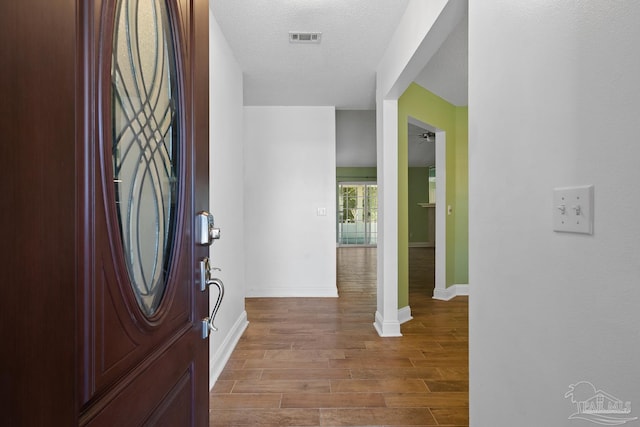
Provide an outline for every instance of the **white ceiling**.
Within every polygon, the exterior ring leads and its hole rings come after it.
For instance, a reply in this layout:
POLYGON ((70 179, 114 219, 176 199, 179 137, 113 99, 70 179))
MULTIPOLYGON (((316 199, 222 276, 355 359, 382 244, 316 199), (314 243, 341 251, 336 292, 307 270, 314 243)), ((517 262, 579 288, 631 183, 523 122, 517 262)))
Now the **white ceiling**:
POLYGON ((213 12, 244 73, 244 105, 332 105, 342 109, 375 109, 375 71, 407 5, 408 0, 212 0, 213 12), (321 44, 293 44, 288 41, 288 31, 301 31, 322 32, 321 44))
POLYGON ((427 64, 423 70, 415 80, 415 82, 456 106, 466 106, 468 102, 468 12, 427 64))
MULTIPOLYGON (((389 42, 407 6, 408 0, 211 0, 214 14, 244 73, 244 105, 332 105, 340 109, 375 109, 375 71, 389 42), (293 44, 288 41, 288 31, 322 32, 321 44, 293 44)), ((467 79, 467 19, 459 29, 454 31, 417 79, 417 83, 456 105, 466 105, 467 79)))

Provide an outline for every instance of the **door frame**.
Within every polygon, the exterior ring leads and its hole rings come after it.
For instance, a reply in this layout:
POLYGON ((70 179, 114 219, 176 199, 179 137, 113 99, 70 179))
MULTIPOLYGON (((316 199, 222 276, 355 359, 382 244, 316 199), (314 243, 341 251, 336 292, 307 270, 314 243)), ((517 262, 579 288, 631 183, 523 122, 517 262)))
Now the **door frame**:
POLYGON ((447 210, 448 210, 446 198, 446 178, 447 174, 446 167, 446 132, 436 127, 411 116, 407 116, 407 122, 431 131, 435 132, 435 156, 436 178, 436 190, 435 213, 436 217, 435 234, 435 285, 433 295, 433 299, 442 299, 443 293, 446 293, 446 230, 447 210))

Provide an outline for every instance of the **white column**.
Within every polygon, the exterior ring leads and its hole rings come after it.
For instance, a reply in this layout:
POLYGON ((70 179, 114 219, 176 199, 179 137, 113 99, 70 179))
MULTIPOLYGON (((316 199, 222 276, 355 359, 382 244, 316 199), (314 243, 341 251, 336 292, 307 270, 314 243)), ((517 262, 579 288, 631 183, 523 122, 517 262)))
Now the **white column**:
POLYGON ((378 188, 378 207, 377 292, 377 308, 374 325, 379 335, 383 337, 401 336, 398 315, 398 271, 397 256, 398 234, 397 230, 398 218, 397 206, 398 200, 397 190, 398 186, 398 138, 397 134, 398 124, 398 112, 397 99, 385 100, 379 97, 377 103, 377 166, 378 188))

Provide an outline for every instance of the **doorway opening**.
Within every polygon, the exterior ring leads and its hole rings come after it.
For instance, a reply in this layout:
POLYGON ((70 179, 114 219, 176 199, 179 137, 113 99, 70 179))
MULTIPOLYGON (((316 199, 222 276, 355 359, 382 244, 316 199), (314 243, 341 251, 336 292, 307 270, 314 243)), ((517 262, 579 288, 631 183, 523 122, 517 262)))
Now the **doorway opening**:
POLYGON ((408 152, 409 196, 408 200, 409 224, 409 233, 408 240, 410 248, 430 248, 434 253, 430 258, 434 263, 432 271, 434 284, 433 295, 437 297, 446 287, 446 217, 447 213, 446 198, 446 132, 412 117, 408 117, 408 152))
POLYGON ((369 182, 340 182, 338 186, 337 217, 337 246, 377 246, 378 199, 377 184, 369 182))

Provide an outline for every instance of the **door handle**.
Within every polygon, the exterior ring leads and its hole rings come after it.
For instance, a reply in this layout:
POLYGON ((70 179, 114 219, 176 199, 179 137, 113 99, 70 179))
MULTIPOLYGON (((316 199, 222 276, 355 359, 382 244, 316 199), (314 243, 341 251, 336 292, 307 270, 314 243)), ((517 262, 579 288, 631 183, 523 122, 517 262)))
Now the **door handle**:
POLYGON ((212 272, 216 270, 220 271, 220 269, 210 266, 209 258, 205 258, 200 261, 200 273, 201 277, 200 284, 200 290, 203 291, 211 286, 215 286, 218 291, 217 299, 210 316, 202 320, 202 339, 207 338, 211 332, 214 332, 218 330, 214 323, 214 319, 217 314, 224 296, 224 284, 220 279, 212 277, 212 272))
POLYGON ((207 286, 215 285, 218 289, 218 296, 215 304, 210 316, 202 319, 202 338, 205 339, 209 336, 211 332, 215 332, 219 330, 214 324, 214 320, 220 307, 220 305, 224 296, 224 287, 223 282, 219 279, 215 278, 207 281, 207 286))
POLYGON ((215 328, 214 321, 215 317, 217 314, 224 296, 224 285, 222 281, 218 278, 214 278, 207 281, 207 286, 213 285, 217 287, 218 291, 218 295, 213 309, 211 313, 210 317, 206 318, 208 322, 209 330, 214 332, 218 330, 216 326, 215 328))

